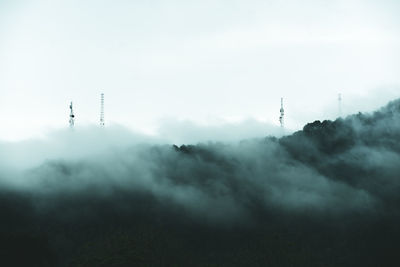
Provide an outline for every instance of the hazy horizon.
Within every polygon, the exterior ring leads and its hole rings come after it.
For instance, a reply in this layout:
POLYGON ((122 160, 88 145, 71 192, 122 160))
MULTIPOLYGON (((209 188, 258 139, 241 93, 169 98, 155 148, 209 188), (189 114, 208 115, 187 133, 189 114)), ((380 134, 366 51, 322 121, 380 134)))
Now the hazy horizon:
POLYGON ((2 128, 0 140, 15 141, 39 137, 55 129, 62 129, 68 126, 69 102, 73 100, 76 116, 76 128, 99 123, 100 93, 105 93, 105 125, 118 124, 140 133, 154 135, 165 130, 166 125, 192 124, 196 127, 214 128, 220 125, 242 125, 251 120, 259 124, 253 135, 258 135, 265 124, 265 135, 274 134, 273 128, 279 126, 280 97, 285 97, 285 126, 290 131, 297 130, 312 120, 334 119, 338 114, 337 94, 343 95, 343 115, 373 110, 400 96, 400 54, 398 50, 400 42, 400 4, 395 1, 349 1, 335 0, 328 3, 317 1, 201 1, 167 1, 155 0, 143 2, 135 1, 113 3, 105 1, 0 1, 0 124, 2 128))

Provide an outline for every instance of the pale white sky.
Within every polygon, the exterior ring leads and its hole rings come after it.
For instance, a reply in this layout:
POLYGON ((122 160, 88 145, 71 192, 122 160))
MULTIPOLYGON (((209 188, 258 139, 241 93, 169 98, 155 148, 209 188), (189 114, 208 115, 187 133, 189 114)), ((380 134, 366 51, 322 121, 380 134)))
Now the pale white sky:
POLYGON ((68 127, 68 102, 74 100, 77 127, 98 122, 100 93, 105 92, 106 124, 118 123, 136 131, 154 133, 168 121, 189 121, 202 126, 244 121, 250 119, 278 126, 280 96, 285 97, 286 127, 297 130, 305 123, 316 119, 333 118, 337 115, 337 93, 343 93, 343 113, 372 110, 400 95, 400 1, 369 0, 295 1, 242 0, 164 1, 159 0, 141 1, 10 1, 0 0, 0 139, 17 140, 40 135, 52 129, 68 127))

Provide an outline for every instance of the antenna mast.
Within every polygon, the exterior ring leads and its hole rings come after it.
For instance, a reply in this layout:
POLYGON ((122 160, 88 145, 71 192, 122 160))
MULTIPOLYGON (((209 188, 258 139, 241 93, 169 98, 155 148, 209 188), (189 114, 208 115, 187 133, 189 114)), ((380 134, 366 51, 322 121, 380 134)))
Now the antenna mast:
POLYGON ((73 112, 73 105, 72 100, 69 107, 70 108, 69 123, 70 128, 73 128, 74 126, 74 120, 75 116, 73 112))
POLYGON ((284 126, 284 113, 283 102, 283 98, 281 98, 281 102, 280 115, 279 119, 281 127, 283 128, 284 126))
POLYGON ((101 102, 100 117, 100 126, 104 126, 105 125, 104 114, 104 93, 101 93, 101 102))
POLYGON ((343 116, 342 115, 342 96, 339 92, 338 97, 338 109, 339 117, 343 116))
POLYGON ((100 98, 100 126, 104 126, 104 95, 105 94, 101 93, 100 98))

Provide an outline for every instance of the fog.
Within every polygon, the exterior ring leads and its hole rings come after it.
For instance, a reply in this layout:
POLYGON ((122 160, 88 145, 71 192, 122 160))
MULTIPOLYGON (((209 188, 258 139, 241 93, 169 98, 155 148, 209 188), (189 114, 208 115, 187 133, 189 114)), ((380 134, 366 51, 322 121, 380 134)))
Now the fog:
POLYGON ((400 180, 400 100, 396 100, 375 112, 368 114, 361 113, 332 121, 316 121, 305 126, 303 130, 279 138, 271 136, 229 142, 207 141, 192 145, 175 145, 162 138, 139 135, 118 126, 102 128, 68 129, 52 133, 45 139, 0 144, 0 178, 3 203, 1 209, 7 229, 45 231, 51 242, 63 242, 51 230, 37 230, 53 221, 57 225, 105 224, 114 229, 125 223, 147 220, 173 226, 186 225, 183 229, 196 225, 201 228, 221 229, 255 229, 297 221, 297 228, 305 219, 324 227, 347 228, 388 219, 392 227, 399 219, 398 205, 400 180))
MULTIPOLYGON (((327 209, 343 213, 353 209, 374 211, 390 192, 390 187, 396 188, 400 160, 398 139, 400 131, 398 105, 394 103, 373 114, 361 114, 334 121, 315 122, 305 126, 304 130, 279 139, 275 137, 255 138, 235 142, 233 127, 221 126, 210 131, 187 123, 170 127, 168 132, 177 134, 179 140, 190 139, 190 133, 198 133, 193 139, 206 140, 196 145, 168 145, 168 134, 163 138, 136 134, 120 126, 114 126, 106 128, 93 127, 59 130, 40 140, 0 144, 2 182, 34 192, 81 192, 92 186, 107 191, 114 187, 134 192, 138 191, 149 193, 161 201, 167 200, 202 217, 205 209, 210 217, 219 216, 218 211, 223 210, 233 216, 240 216, 250 211, 253 205, 293 210, 309 209, 322 212, 327 209), (221 141, 225 134, 227 142, 207 140, 210 132, 217 132, 221 141), (385 191, 378 190, 378 184, 384 184, 385 191)), ((249 121, 249 125, 259 126, 249 121)))
MULTIPOLYGON (((120 126, 114 126, 106 128, 93 127, 60 130, 43 139, 0 144, 2 183, 36 193, 46 194, 84 191, 92 187, 96 188, 92 193, 107 191, 111 194, 111 188, 150 194, 160 201, 170 201, 174 205, 187 210, 188 214, 217 219, 222 216, 226 220, 232 216, 236 219, 251 218, 253 206, 298 212, 305 209, 317 212, 348 212, 354 209, 361 211, 374 211, 392 197, 390 188, 397 188, 397 178, 400 171, 399 147, 397 141, 400 134, 398 104, 394 103, 373 114, 361 114, 334 121, 315 122, 305 126, 304 130, 278 139, 274 137, 256 138, 234 141, 232 127, 220 127, 207 131, 189 124, 182 124, 170 128, 170 133, 177 133, 178 139, 183 140, 193 132, 198 134, 192 139, 208 139, 207 133, 218 133, 221 141, 226 136, 226 142, 209 140, 193 145, 173 145, 167 141, 169 136, 163 138, 136 134, 120 126)), ((253 129, 259 126, 253 123, 253 129)))

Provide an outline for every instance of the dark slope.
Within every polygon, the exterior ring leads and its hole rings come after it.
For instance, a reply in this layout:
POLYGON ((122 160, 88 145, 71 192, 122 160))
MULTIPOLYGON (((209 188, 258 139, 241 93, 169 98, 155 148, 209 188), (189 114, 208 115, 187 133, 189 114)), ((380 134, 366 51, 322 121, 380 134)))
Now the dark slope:
POLYGON ((289 152, 292 157, 316 170, 329 179, 338 180, 351 186, 364 190, 383 201, 383 208, 394 207, 393 212, 397 213, 396 207, 399 202, 400 168, 400 100, 390 102, 387 106, 371 114, 359 114, 350 116, 345 119, 340 119, 333 121, 316 121, 305 126, 303 130, 281 139, 280 144, 289 152))
MULTIPOLYGON (((334 121, 315 122, 306 125, 303 130, 280 139, 270 138, 243 141, 237 144, 214 143, 183 146, 138 146, 116 150, 78 161, 51 159, 33 169, 24 171, 25 187, 2 185, 0 197, 1 228, 0 233, 0 260, 3 266, 398 266, 400 231, 399 197, 400 189, 400 99, 372 114, 358 114, 334 121)), ((2 172, 2 176, 13 175, 2 172)))
POLYGON ((358 145, 376 148, 381 148, 398 152, 400 151, 400 145, 398 141, 400 137, 400 127, 399 123, 400 117, 400 100, 396 100, 391 102, 386 106, 371 114, 366 114, 360 113, 348 117, 344 119, 338 119, 334 121, 327 120, 322 122, 318 121, 307 124, 302 130, 281 139, 280 142, 283 145, 295 156, 301 152, 308 148, 316 149, 318 155, 326 155, 330 156, 346 152, 358 145), (310 144, 309 148, 306 144, 310 144))

